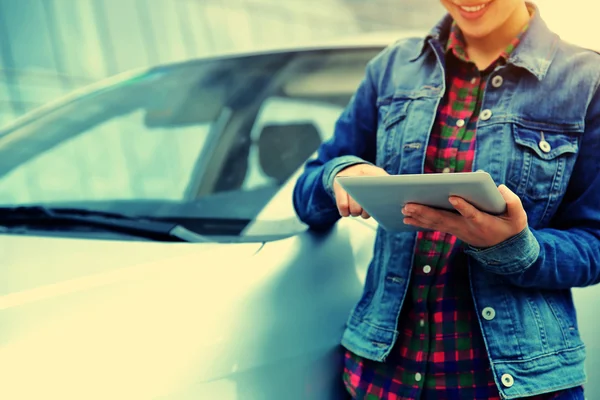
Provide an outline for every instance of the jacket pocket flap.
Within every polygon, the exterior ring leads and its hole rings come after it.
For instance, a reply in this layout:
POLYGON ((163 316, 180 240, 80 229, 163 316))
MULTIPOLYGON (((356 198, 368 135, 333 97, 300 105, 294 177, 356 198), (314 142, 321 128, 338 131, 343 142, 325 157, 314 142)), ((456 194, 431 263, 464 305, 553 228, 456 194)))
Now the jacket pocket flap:
POLYGON ((551 160, 564 154, 570 153, 575 154, 578 150, 578 134, 562 132, 543 131, 539 129, 528 128, 518 125, 514 125, 513 129, 514 139, 517 144, 529 148, 542 159, 547 160, 551 160))

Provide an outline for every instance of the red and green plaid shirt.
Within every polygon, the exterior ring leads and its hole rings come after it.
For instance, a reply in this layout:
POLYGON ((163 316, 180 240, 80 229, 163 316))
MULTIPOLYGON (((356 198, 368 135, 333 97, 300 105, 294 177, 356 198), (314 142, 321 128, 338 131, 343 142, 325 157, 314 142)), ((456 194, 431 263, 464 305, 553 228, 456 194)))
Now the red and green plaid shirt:
MULTIPOLYGON (((466 258, 456 237, 438 232, 423 232, 418 235, 413 274, 398 326, 399 336, 390 356, 382 363, 364 359, 347 351, 345 359, 344 382, 349 393, 356 399, 500 399, 475 311, 470 289, 466 258)), ((462 35, 457 26, 453 24, 447 45, 446 78, 448 89, 438 111, 437 119, 426 152, 425 173, 448 173, 472 171, 475 149, 476 127, 486 85, 496 66, 506 62, 510 54, 518 45, 527 25, 492 65, 484 71, 479 71, 475 64, 469 60, 462 35)), ((557 398, 557 393, 529 399, 542 400, 557 398)))

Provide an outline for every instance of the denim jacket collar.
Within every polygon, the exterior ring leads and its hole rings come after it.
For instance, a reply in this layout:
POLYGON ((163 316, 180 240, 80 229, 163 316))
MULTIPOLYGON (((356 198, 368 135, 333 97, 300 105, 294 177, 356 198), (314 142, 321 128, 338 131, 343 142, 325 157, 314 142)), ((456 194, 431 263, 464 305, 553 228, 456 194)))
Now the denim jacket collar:
MULTIPOLYGON (((551 64, 557 49, 559 41, 558 35, 552 32, 541 18, 539 10, 536 5, 531 5, 536 9, 535 13, 530 23, 530 26, 519 45, 511 55, 507 63, 524 69, 528 71, 541 81, 545 76, 551 64)), ((418 47, 419 51, 414 56, 411 61, 418 59, 427 49, 428 45, 434 47, 445 48, 445 41, 447 41, 448 36, 452 22, 452 18, 448 13, 430 32, 423 40, 422 44, 418 47)))

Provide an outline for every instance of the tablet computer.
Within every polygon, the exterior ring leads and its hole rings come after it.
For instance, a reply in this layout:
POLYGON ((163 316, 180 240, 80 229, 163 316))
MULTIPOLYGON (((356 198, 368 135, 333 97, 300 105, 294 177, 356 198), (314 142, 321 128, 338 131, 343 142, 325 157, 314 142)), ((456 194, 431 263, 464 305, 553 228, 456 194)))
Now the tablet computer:
POLYGON ((374 218, 383 229, 393 232, 401 232, 422 230, 420 228, 404 224, 401 209, 406 203, 416 203, 440 209, 456 211, 448 200, 450 196, 456 196, 464 199, 482 211, 496 215, 504 213, 506 209, 506 204, 495 183, 487 172, 480 172, 423 174, 409 175, 336 177, 337 181, 357 203, 374 218))

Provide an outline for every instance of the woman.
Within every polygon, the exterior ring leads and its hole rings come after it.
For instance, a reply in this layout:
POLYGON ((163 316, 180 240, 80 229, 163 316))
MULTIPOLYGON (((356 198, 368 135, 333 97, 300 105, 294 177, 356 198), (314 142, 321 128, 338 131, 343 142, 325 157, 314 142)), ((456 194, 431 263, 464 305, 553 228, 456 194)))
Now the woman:
POLYGON ((467 172, 482 169, 492 174, 507 205, 507 214, 498 217, 482 213, 460 198, 449 199, 459 214, 408 204, 402 210, 406 223, 431 230, 426 233, 392 234, 380 229, 362 298, 351 313, 342 341, 346 352, 344 383, 354 399, 583 399, 585 351, 578 330, 570 289, 600 282, 600 129, 600 56, 563 42, 546 27, 536 7, 521 0, 441 0, 449 14, 424 38, 398 41, 372 60, 356 93, 336 125, 334 137, 320 147, 317 158, 308 162, 294 190, 294 204, 299 217, 315 230, 329 228, 342 216, 369 216, 335 181, 335 176, 467 172))

